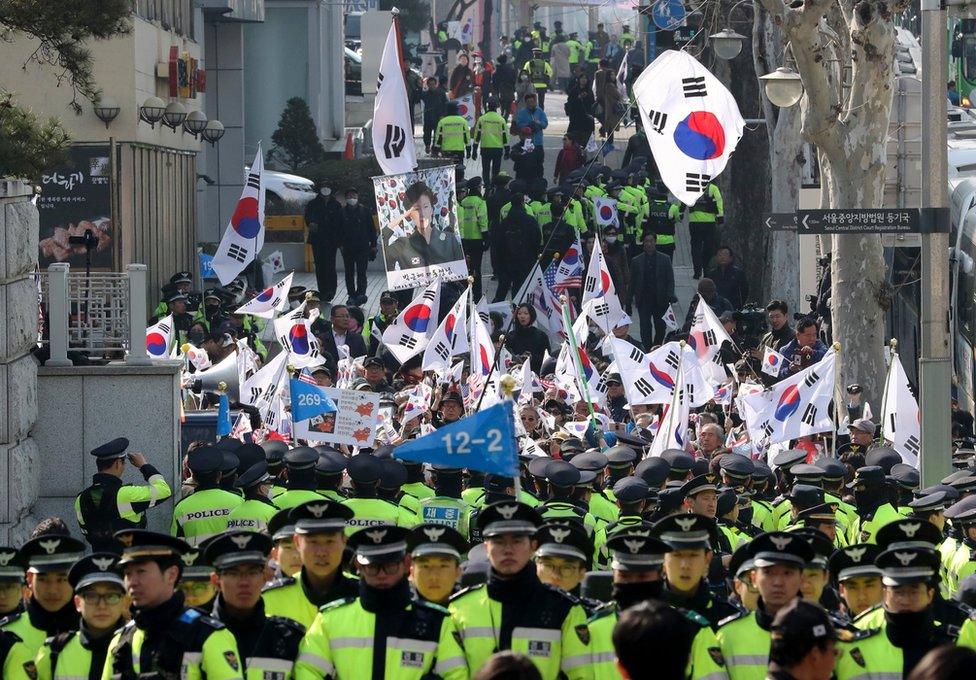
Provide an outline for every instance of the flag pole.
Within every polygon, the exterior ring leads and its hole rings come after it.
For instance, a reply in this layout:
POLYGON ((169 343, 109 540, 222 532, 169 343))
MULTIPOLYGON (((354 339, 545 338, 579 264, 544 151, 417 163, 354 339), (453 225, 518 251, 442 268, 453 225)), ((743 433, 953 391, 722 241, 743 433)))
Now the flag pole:
POLYGON ((677 370, 676 371, 676 384, 671 403, 668 410, 668 421, 665 429, 662 433, 662 428, 663 422, 659 425, 657 434, 654 437, 660 436, 665 432, 669 437, 673 424, 674 414, 680 407, 684 383, 683 374, 683 352, 686 345, 686 341, 680 341, 679 344, 680 349, 677 370))
MULTIPOLYGON (((832 451, 831 458, 837 459, 837 441, 839 426, 839 408, 836 402, 837 387, 839 383, 840 364, 835 360, 834 368, 835 400, 834 416, 835 426, 832 441, 832 451)), ((836 354, 841 351, 841 344, 835 341, 832 346, 836 354)))
POLYGON ((885 383, 883 391, 882 399, 881 418, 880 416, 881 426, 880 437, 882 442, 884 442, 885 421, 886 407, 888 396, 891 372, 894 361, 898 360, 897 347, 898 342, 896 338, 892 338, 889 343, 890 349, 890 355, 887 367, 885 383))
POLYGON ((596 422, 595 414, 590 397, 588 387, 588 382, 583 377, 583 369, 579 354, 579 348, 577 340, 569 318, 568 303, 568 299, 566 295, 560 295, 560 304, 562 312, 564 325, 566 326, 567 338, 569 340, 577 373, 578 381, 589 410, 591 425, 596 422))

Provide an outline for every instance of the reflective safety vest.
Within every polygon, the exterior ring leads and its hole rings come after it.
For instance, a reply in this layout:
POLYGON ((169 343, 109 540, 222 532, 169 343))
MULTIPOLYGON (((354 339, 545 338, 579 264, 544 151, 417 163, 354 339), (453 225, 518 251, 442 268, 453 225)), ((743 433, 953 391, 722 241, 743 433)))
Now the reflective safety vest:
POLYGON ((589 40, 585 47, 585 61, 591 64, 598 65, 600 60, 600 52, 593 40, 589 40))
MULTIPOLYGON (((459 209, 460 235, 462 239, 475 240, 481 240, 483 233, 488 231, 488 224, 487 205, 484 199, 476 195, 470 195, 459 201, 459 209)), ((433 495, 433 490, 428 489, 433 495)))
MULTIPOLYGON (((228 680, 243 680, 243 670, 235 639, 230 631, 218 621, 193 609, 186 609, 179 617, 175 618, 169 632, 170 637, 184 644, 181 658, 159 659, 175 669, 169 672, 187 679, 228 680)), ((131 677, 141 674, 142 650, 146 635, 145 631, 137 627, 135 621, 131 621, 116 634, 110 643, 101 680, 111 680, 112 676, 131 677)), ((146 668, 146 674, 157 670, 146 668)))
POLYGON ((730 680, 764 680, 766 676, 771 639, 771 633, 758 625, 755 612, 750 612, 723 623, 718 629, 716 635, 730 680))
MULTIPOLYGON (((508 145, 510 140, 508 126, 504 118, 496 111, 489 111, 479 116, 474 129, 474 143, 480 145, 482 149, 500 149, 508 145)), ((483 178, 487 181, 490 178, 483 178)))
MULTIPOLYGON (((657 245, 673 244, 675 241, 673 221, 669 215, 669 204, 666 197, 649 199, 648 203, 647 222, 648 228, 657 233, 656 240, 657 245)), ((644 223, 637 225, 636 238, 637 243, 642 243, 644 232, 644 223)))
POLYGON ((961 543, 954 537, 950 536, 945 538, 938 548, 941 556, 940 572, 942 591, 943 597, 950 597, 956 592, 958 585, 952 578, 949 569, 956 552, 961 543))
POLYGON ((577 65, 579 64, 583 47, 579 40, 571 39, 565 42, 569 49, 569 56, 568 61, 571 66, 577 65))
POLYGON ((642 517, 638 516, 622 516, 617 521, 599 527, 594 534, 593 540, 594 544, 594 563, 599 569, 609 570, 611 563, 611 556, 609 552, 605 547, 607 540, 615 531, 638 525, 644 521, 642 517))
MULTIPOLYGON (((511 202, 507 202, 499 209, 499 222, 503 221, 506 218, 510 211, 512 206, 511 202)), ((532 203, 526 203, 524 206, 526 212, 529 216, 536 217, 532 209, 532 203)), ((471 490, 465 490, 466 492, 471 490)))
POLYGON ((410 482, 402 485, 401 490, 403 493, 414 497, 418 499, 429 498, 437 495, 433 488, 422 482, 410 482))
POLYGON ((596 518, 606 523, 616 522, 619 517, 619 509, 617 505, 606 497, 602 491, 591 493, 589 501, 589 512, 596 518))
MULTIPOLYGON (((36 678, 44 680, 83 680, 88 678, 92 663, 92 653, 81 644, 81 640, 76 631, 72 631, 47 639, 35 658, 37 673, 36 678)), ((104 669, 104 664, 99 669, 104 669)))
POLYGON ((848 528, 848 544, 859 543, 874 543, 875 534, 881 527, 904 518, 890 503, 885 503, 878 508, 870 520, 865 520, 860 517, 848 528))
POLYGON ((464 151, 470 143, 470 130, 467 120, 459 115, 449 115, 440 119, 435 132, 433 146, 443 151, 453 152, 464 151))
POLYGON ((856 633, 851 641, 838 641, 838 649, 842 651, 835 664, 835 677, 839 680, 869 680, 893 678, 902 678, 904 670, 904 658, 902 650, 890 642, 882 627, 856 633))
POLYGON ((530 59, 522 70, 528 74, 536 89, 546 89, 553 72, 551 66, 544 59, 530 59))
POLYGON ((342 503, 354 511, 354 517, 347 522, 346 534, 350 535, 359 529, 365 527, 381 525, 390 525, 401 526, 410 528, 416 524, 407 514, 402 512, 398 506, 385 500, 377 498, 348 498, 342 503))
POLYGON ((540 47, 542 51, 545 58, 548 59, 550 54, 551 46, 551 40, 545 40, 541 42, 540 47))
POLYGON ((397 634, 378 639, 374 635, 377 625, 376 614, 364 608, 358 598, 349 598, 325 605, 319 612, 302 642, 293 677, 297 680, 318 680, 326 678, 370 678, 374 676, 373 665, 377 647, 382 650, 384 666, 383 678, 401 680, 419 680, 423 678, 438 677, 444 680, 468 680, 468 669, 454 624, 446 609, 424 601, 415 600, 405 607, 397 634))
MULTIPOLYGON (((612 639, 612 635, 619 613, 616 604, 598 610, 577 633, 588 640, 590 677, 594 680, 616 680, 621 677, 615 663, 616 657, 612 639)), ((719 644, 707 620, 694 612, 679 610, 691 621, 700 627, 693 639, 685 675, 690 680, 722 680, 728 677, 719 644)))
POLYGON ((592 536, 597 527, 597 521, 593 514, 588 511, 582 509, 572 503, 560 501, 548 501, 540 505, 538 509, 543 519, 548 522, 554 519, 573 519, 581 522, 588 535, 592 536))
POLYGON ((175 505, 170 529, 171 535, 181 537, 194 547, 211 537, 227 530, 230 513, 243 503, 244 499, 238 495, 220 488, 210 488, 195 491, 175 505))
POLYGON ((535 200, 529 204, 531 207, 531 211, 538 223, 540 228, 541 229, 553 221, 550 202, 535 200))
MULTIPOLYGON (((274 580, 261 591, 266 616, 276 616, 288 618, 299 623, 307 629, 311 625, 319 611, 320 605, 313 603, 306 592, 302 578, 304 568, 294 577, 285 577, 274 580)), ((336 574, 331 591, 316 599, 321 603, 324 598, 325 604, 331 601, 352 597, 358 594, 358 579, 341 572, 336 574)))
POLYGON ((449 609, 459 632, 469 669, 480 669, 493 653, 507 649, 528 657, 535 664, 544 680, 555 680, 562 673, 570 680, 590 678, 590 655, 586 645, 577 633, 577 627, 585 624, 587 616, 581 604, 575 598, 556 588, 538 583, 538 593, 530 597, 530 606, 524 607, 519 616, 520 624, 512 629, 510 645, 503 646, 499 637, 504 625, 504 611, 502 603, 490 597, 485 584, 460 591, 451 598, 449 609))
POLYGON ((4 680, 36 680, 39 676, 34 656, 28 648, 12 633, 0 634, 0 674, 4 680))
POLYGON ((588 229, 581 201, 575 198, 571 198, 568 202, 564 210, 563 217, 563 221, 567 224, 573 227, 577 234, 586 233, 588 229))
POLYGON ((31 658, 35 656, 47 637, 47 633, 43 630, 36 627, 30 622, 30 618, 26 611, 22 611, 8 616, 2 620, 3 622, 2 630, 14 634, 28 650, 31 658))
POLYGON ((279 509, 293 508, 311 501, 321 501, 324 497, 316 491, 307 489, 289 489, 273 497, 272 503, 279 509))
POLYGON ((93 484, 76 496, 74 506, 77 518, 82 531, 96 551, 107 548, 104 544, 114 542, 113 535, 116 531, 131 528, 146 528, 145 511, 170 497, 172 492, 164 477, 153 466, 146 464, 143 468, 147 486, 123 484, 119 478, 105 473, 98 473, 93 478, 93 484))
POLYGON ((463 500, 444 496, 436 496, 429 498, 420 499, 421 522, 446 525, 458 531, 468 540, 470 536, 470 520, 472 512, 471 506, 463 500))
POLYGON ((258 499, 246 499, 243 503, 233 510, 228 517, 228 530, 244 530, 256 532, 264 532, 271 518, 279 509, 269 501, 265 501, 258 499))
POLYGON ((948 565, 947 570, 953 582, 957 584, 961 583, 966 577, 976 572, 976 561, 974 561, 974 550, 967 541, 963 541, 959 545, 954 555, 948 565))

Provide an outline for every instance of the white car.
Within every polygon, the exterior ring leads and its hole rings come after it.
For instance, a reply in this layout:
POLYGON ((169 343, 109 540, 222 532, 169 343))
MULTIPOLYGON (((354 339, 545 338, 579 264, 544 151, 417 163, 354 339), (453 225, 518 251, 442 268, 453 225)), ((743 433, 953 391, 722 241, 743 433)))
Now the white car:
MULTIPOLYGON (((303 214, 305 206, 315 197, 314 183, 306 178, 290 174, 265 169, 264 174, 266 208, 266 215, 282 215, 303 214)), ((247 165, 244 172, 246 176, 250 169, 247 165)))

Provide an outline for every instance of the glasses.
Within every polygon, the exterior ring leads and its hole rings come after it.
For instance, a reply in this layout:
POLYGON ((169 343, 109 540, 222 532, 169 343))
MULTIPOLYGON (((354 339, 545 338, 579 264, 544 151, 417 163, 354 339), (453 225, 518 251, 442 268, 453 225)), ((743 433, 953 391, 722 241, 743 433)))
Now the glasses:
POLYGON ((209 581, 202 581, 200 582, 184 582, 179 584, 180 589, 186 592, 201 593, 206 591, 213 586, 209 581))
POLYGON ((390 562, 379 564, 360 565, 360 569, 366 574, 371 576, 375 576, 381 573, 388 575, 394 575, 398 572, 402 565, 402 563, 397 561, 398 562, 390 562))
POLYGON ((92 605, 104 604, 111 605, 117 605, 122 601, 123 595, 118 593, 104 594, 92 593, 81 593, 80 596, 85 603, 92 605))
POLYGON ((580 567, 572 564, 558 564, 545 560, 541 560, 539 563, 543 569, 564 578, 575 576, 579 571, 580 567))

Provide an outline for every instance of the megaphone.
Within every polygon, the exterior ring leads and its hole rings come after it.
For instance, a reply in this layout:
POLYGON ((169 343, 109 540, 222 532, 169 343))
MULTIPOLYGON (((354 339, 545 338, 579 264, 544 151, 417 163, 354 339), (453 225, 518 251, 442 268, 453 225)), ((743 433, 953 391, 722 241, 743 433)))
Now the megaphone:
POLYGON ((239 376, 237 360, 237 350, 208 370, 195 373, 197 379, 194 384, 194 391, 207 391, 214 392, 221 388, 221 383, 225 383, 226 393, 230 401, 235 402, 239 401, 239 376))

